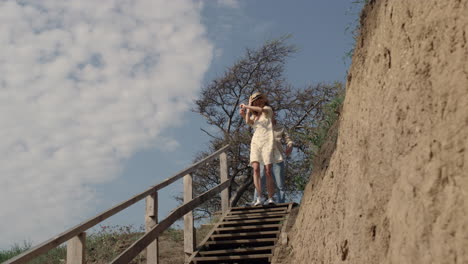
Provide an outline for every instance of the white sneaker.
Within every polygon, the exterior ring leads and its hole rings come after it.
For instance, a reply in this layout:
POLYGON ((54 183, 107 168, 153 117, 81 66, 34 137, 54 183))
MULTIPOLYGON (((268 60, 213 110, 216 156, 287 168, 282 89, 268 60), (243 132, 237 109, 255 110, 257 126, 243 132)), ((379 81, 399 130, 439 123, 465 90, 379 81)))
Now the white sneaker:
POLYGON ((256 206, 263 205, 264 201, 265 201, 263 197, 262 198, 258 197, 257 198, 256 200, 253 204, 253 206, 256 206))
POLYGON ((273 197, 271 198, 269 198, 266 203, 268 205, 275 205, 276 203, 273 197))

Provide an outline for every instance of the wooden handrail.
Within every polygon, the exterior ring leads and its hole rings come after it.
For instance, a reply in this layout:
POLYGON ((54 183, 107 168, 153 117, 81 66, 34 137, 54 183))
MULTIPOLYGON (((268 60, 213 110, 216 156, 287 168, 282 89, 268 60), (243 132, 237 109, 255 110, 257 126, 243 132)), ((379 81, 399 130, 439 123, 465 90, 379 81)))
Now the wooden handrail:
POLYGON ((193 172, 201 166, 217 157, 227 149, 230 145, 226 145, 209 156, 202 160, 181 171, 173 176, 168 178, 162 182, 149 188, 145 191, 107 210, 96 216, 89 219, 42 243, 3 263, 4 264, 17 264, 24 263, 48 251, 61 245, 61 244, 78 235, 101 222, 125 209, 141 200, 147 196, 167 186, 186 175, 193 172))
POLYGON ((189 202, 177 208, 168 216, 158 224, 145 234, 111 262, 113 264, 124 264, 128 263, 132 260, 152 242, 156 237, 184 215, 192 210, 212 197, 228 187, 231 183, 232 178, 227 180, 208 191, 193 199, 189 202))

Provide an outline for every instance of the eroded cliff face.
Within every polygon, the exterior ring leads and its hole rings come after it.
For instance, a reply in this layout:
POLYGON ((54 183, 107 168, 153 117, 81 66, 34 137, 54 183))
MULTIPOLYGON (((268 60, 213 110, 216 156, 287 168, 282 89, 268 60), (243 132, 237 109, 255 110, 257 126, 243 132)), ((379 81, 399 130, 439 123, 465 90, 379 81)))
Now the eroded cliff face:
POLYGON ((347 84, 347 92, 340 123, 336 148, 330 160, 319 164, 305 193, 295 225, 290 234, 289 257, 281 263, 468 263, 468 4, 468 0, 371 0, 363 12, 361 20, 362 32, 357 44, 347 84))

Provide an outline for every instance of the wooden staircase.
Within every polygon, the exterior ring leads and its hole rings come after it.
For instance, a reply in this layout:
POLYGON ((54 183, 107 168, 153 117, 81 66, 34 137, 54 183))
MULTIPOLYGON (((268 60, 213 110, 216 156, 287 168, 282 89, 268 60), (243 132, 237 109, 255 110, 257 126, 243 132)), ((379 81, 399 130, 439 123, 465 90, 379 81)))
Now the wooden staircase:
POLYGON ((270 263, 273 256, 273 251, 281 236, 286 226, 289 214, 294 206, 298 205, 294 203, 284 203, 271 206, 245 207, 234 207, 224 213, 220 220, 200 245, 198 250, 194 252, 189 260, 189 263, 197 264, 208 263, 270 263))

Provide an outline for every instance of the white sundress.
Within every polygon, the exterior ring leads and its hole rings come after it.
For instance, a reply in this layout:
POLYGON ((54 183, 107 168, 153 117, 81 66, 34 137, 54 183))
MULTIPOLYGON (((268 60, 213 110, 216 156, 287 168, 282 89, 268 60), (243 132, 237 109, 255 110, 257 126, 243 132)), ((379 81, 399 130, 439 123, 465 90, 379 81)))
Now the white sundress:
POLYGON ((283 158, 275 143, 274 138, 274 132, 273 128, 272 119, 273 112, 270 106, 266 106, 262 109, 266 110, 260 116, 258 120, 254 120, 252 127, 254 128, 254 133, 251 141, 250 160, 250 166, 254 162, 258 162, 262 165, 266 165, 281 162, 283 158))

